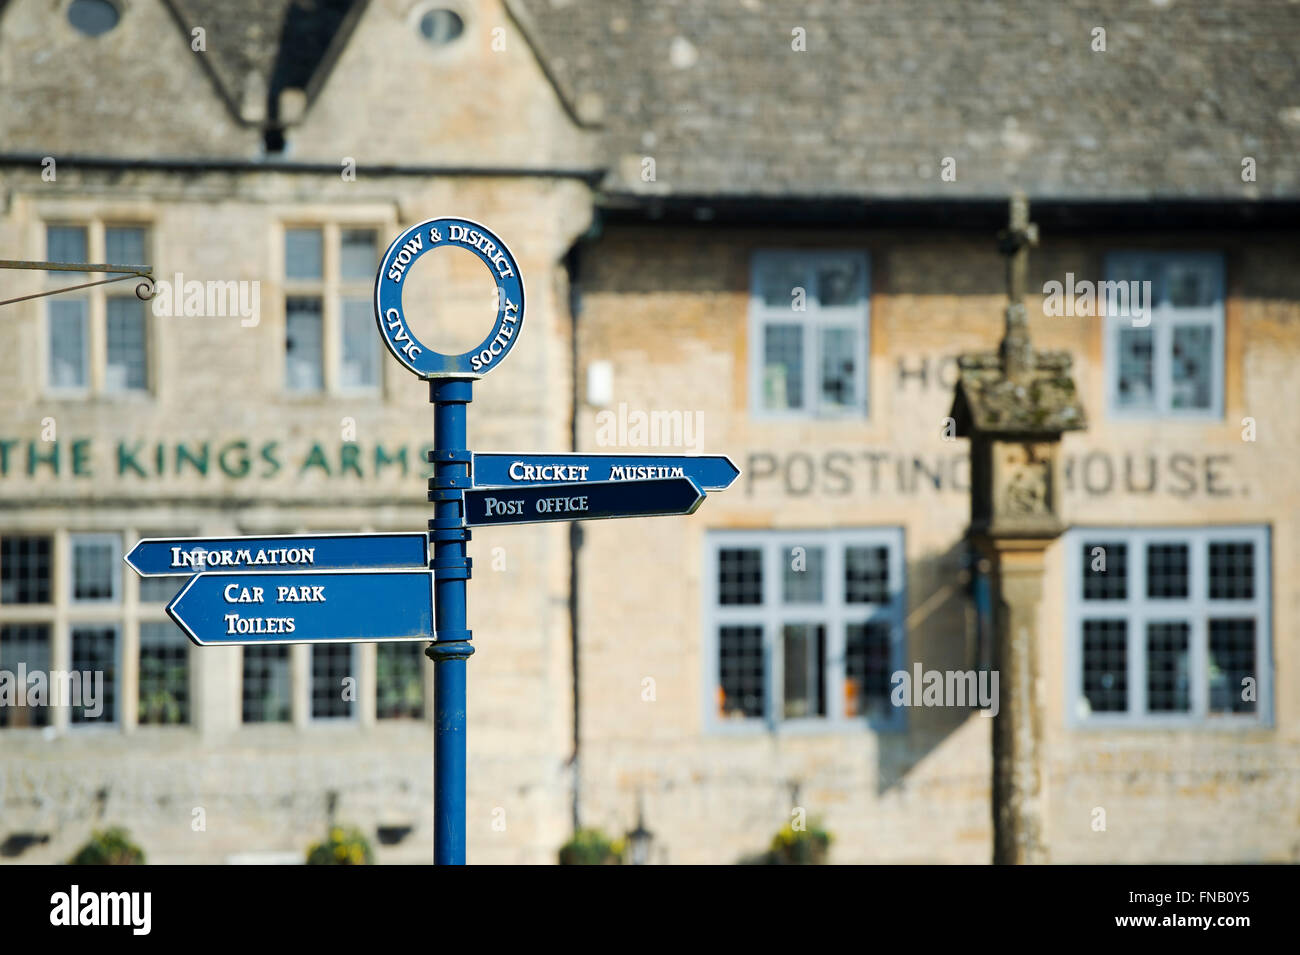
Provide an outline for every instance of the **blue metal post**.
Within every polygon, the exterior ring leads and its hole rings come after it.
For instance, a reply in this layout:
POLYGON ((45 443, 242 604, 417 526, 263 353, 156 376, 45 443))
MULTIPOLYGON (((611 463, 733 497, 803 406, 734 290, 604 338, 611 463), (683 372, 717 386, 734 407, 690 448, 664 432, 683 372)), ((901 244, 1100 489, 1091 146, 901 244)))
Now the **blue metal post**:
POLYGON ((472 379, 439 379, 430 381, 430 400, 435 410, 435 442, 428 459, 435 465, 435 475, 429 482, 429 500, 434 503, 435 518, 429 521, 429 538, 434 548, 430 565, 435 577, 435 636, 426 653, 435 664, 435 757, 434 862, 440 865, 464 865, 465 857, 467 659, 474 651, 467 623, 466 582, 471 575, 471 562, 465 551, 471 533, 463 525, 461 494, 470 484, 471 457, 467 447, 466 406, 472 399, 472 379))

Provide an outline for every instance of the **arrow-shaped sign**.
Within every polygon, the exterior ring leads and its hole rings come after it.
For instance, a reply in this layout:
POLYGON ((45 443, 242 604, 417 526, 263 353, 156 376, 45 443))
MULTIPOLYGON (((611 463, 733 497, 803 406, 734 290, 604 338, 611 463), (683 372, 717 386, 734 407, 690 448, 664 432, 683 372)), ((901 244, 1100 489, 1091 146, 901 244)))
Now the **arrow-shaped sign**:
POLYGON ((464 518, 468 526, 692 514, 706 496, 689 477, 675 477, 666 479, 631 481, 612 481, 506 488, 469 489, 464 492, 464 518))
POLYGON ((576 482, 614 481, 688 477, 703 490, 721 490, 727 488, 741 472, 726 455, 605 454, 569 453, 545 454, 475 453, 473 457, 472 472, 474 487, 505 487, 576 482))
POLYGON ((199 573, 191 578, 166 608, 168 615, 200 646, 432 640, 434 615, 432 572, 426 571, 354 571, 269 573, 227 572, 199 573))
POLYGON ((426 535, 418 533, 295 535, 267 537, 141 539, 124 559, 141 576, 185 575, 214 570, 302 571, 321 570, 428 568, 426 535))

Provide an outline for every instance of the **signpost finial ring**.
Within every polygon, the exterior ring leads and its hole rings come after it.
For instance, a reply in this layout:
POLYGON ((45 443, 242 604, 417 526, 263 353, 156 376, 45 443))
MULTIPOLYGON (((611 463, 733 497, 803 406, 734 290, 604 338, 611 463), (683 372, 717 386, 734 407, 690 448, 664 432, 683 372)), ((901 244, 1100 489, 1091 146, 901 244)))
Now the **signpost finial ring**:
POLYGON ((524 285, 516 260, 502 240, 487 228, 472 220, 455 217, 442 217, 424 221, 400 234, 390 245, 382 257, 375 284, 375 314, 380 333, 393 357, 421 378, 480 378, 499 363, 511 349, 522 327, 524 314, 524 285), (480 345, 458 355, 447 355, 432 350, 416 338, 406 319, 402 302, 403 283, 415 261, 427 251, 442 246, 464 248, 478 256, 490 270, 497 288, 497 316, 492 330, 480 345))

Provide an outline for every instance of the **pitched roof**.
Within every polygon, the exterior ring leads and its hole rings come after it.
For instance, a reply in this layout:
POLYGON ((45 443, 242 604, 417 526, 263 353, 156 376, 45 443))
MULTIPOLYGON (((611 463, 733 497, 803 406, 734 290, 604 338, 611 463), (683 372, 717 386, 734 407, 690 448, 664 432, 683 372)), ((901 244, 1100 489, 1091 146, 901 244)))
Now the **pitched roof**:
MULTIPOLYGON (((1021 189, 1037 200, 1300 199, 1300 1, 1271 0, 818 0, 799 5, 783 0, 504 0, 572 117, 601 131, 606 196, 808 199, 983 199, 1021 189), (1245 161, 1253 159, 1254 181, 1242 181, 1245 161), (654 160, 654 181, 645 181, 646 157, 654 160)), ((311 102, 368 3, 363 0, 165 0, 181 27, 206 26, 209 52, 202 59, 231 109, 247 122, 259 122, 258 103, 273 126, 281 89, 302 88, 311 102)))
POLYGON ((1014 185, 1037 197, 1092 199, 1193 198, 1293 198, 1300 194, 1300 5, 1286 0, 1004 0, 831 0, 795 5, 773 0, 612 0, 592 5, 563 0, 507 0, 576 113, 605 127, 610 190, 705 196, 968 198, 1005 195, 1014 185), (641 181, 643 157, 655 159, 655 182, 641 181), (1254 158, 1256 182, 1242 182, 1243 159, 1254 158), (945 156, 955 160, 955 181, 940 178, 945 156), (806 50, 793 49, 802 29, 806 50))
POLYGON ((253 123, 277 123, 281 90, 303 89, 309 102, 320 87, 368 0, 228 0, 218 3, 207 0, 163 0, 188 39, 196 27, 204 28, 207 51, 200 59, 209 72, 218 91, 237 118, 253 123))

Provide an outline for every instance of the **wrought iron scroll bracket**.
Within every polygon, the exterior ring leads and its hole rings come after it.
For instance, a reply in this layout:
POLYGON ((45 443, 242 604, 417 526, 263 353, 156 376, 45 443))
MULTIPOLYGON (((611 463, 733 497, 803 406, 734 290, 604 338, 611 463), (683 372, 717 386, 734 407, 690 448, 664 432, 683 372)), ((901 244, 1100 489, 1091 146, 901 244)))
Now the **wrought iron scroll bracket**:
POLYGON ((151 266, 133 265, 117 265, 98 263, 65 263, 13 260, 0 260, 0 269, 57 271, 81 273, 100 273, 115 274, 116 277, 73 285, 0 301, 0 306, 87 288, 138 278, 143 280, 135 286, 135 295, 142 301, 149 301, 157 293, 151 266))

